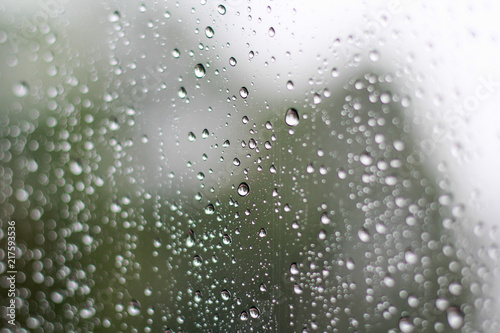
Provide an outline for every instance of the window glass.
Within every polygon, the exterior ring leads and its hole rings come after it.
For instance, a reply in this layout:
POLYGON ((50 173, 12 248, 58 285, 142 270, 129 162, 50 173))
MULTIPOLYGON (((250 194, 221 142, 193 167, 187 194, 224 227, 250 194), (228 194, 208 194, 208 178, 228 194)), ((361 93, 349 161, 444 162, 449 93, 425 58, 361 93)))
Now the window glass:
POLYGON ((500 70, 496 60, 500 57, 498 17, 500 5, 493 1, 354 2, 324 1, 94 1, 44 0, 0 3, 0 245, 2 332, 265 332, 498 332, 498 202, 500 70))

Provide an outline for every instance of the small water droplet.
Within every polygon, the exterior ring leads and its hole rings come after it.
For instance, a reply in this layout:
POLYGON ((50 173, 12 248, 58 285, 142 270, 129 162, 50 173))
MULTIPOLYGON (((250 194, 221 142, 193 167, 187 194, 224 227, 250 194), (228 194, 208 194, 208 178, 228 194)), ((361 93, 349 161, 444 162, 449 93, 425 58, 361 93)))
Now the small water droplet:
POLYGON ((132 300, 129 304, 127 309, 130 316, 136 316, 140 314, 140 303, 136 300, 132 300))
POLYGON ((242 87, 241 89, 240 87, 239 93, 242 98, 245 99, 247 98, 249 93, 248 92, 247 88, 246 87, 242 87))
POLYGON ((335 78, 339 76, 339 73, 337 68, 333 68, 331 72, 331 76, 335 78))
POLYGON ((271 37, 274 37, 275 35, 275 31, 273 27, 270 27, 268 31, 268 35, 271 37))
POLYGON ((352 271, 353 269, 354 271, 355 266, 354 262, 352 258, 348 258, 346 262, 346 267, 347 269, 352 271))
POLYGON ((249 309, 250 317, 254 319, 255 319, 259 317, 260 316, 260 312, 257 307, 252 307, 249 309))
POLYGON ((214 30, 211 28, 213 27, 207 26, 205 30, 205 33, 208 38, 212 38, 214 35, 214 30))
POLYGON ((206 72, 204 66, 201 64, 197 64, 194 69, 195 76, 198 78, 203 78, 205 76, 206 72))
POLYGON ((229 300, 231 297, 231 295, 229 291, 224 289, 225 290, 222 290, 221 294, 221 298, 225 301, 229 300))
POLYGON ((172 52, 173 57, 175 58, 179 58, 180 56, 180 52, 176 47, 172 52))
POLYGON ((460 310, 456 307, 450 307, 447 311, 447 319, 449 324, 452 329, 459 329, 463 327, 464 321, 463 315, 460 310))
POLYGON ((259 232, 259 237, 263 238, 267 236, 267 231, 263 228, 261 228, 259 232))
POLYGON ((114 11, 112 14, 111 13, 108 17, 109 22, 115 23, 116 22, 119 20, 121 16, 118 10, 114 11))
POLYGON ((361 241, 365 243, 369 241, 370 240, 370 236, 368 232, 365 228, 361 228, 358 232, 358 236, 361 241))
POLYGON ((287 89, 289 90, 293 90, 294 88, 294 83, 292 81, 288 81, 286 85, 287 89))
POLYGON ((189 132, 188 135, 188 139, 190 142, 194 142, 196 139, 196 137, 194 133, 193 132, 189 132))
POLYGON ((214 205, 210 204, 206 206, 205 210, 205 214, 209 215, 213 215, 215 211, 214 205))
POLYGON ((359 159, 362 164, 366 166, 368 166, 372 164, 373 163, 373 159, 369 153, 365 152, 366 153, 361 154, 359 159))
POLYGON ((186 237, 186 246, 189 248, 193 247, 196 243, 196 240, 194 231, 190 229, 186 237))
POLYGON ((286 111, 285 118, 285 123, 290 126, 296 126, 298 125, 300 120, 299 115, 296 109, 292 108, 290 108, 286 111))
POLYGON ((185 88, 184 87, 180 87, 179 91, 178 92, 178 96, 182 99, 183 99, 187 96, 187 92, 185 88))
POLYGON ((292 263, 290 267, 290 273, 293 275, 298 275, 299 273, 299 271, 297 263, 292 263))
POLYGON ((203 262, 202 258, 199 255, 195 255, 193 259, 193 265, 196 267, 201 267, 203 263, 203 262))
POLYGON ((247 321, 249 317, 247 312, 246 311, 242 311, 244 312, 241 312, 240 316, 240 320, 243 321, 247 321))
POLYGON ((219 13, 219 14, 224 15, 226 13, 226 9, 224 5, 220 4, 220 6, 219 4, 217 8, 219 13))
POLYGON ((248 195, 250 190, 248 184, 244 182, 242 182, 238 187, 238 194, 243 197, 248 195))
POLYGON ((390 275, 386 275, 383 280, 384 283, 387 287, 391 288, 395 286, 395 281, 390 275))
POLYGON ((399 320, 399 327, 402 333, 410 333, 414 331, 414 325, 413 325, 408 317, 404 317, 399 320))
POLYGON ((323 212, 321 215, 321 216, 320 220, 322 224, 326 225, 331 223, 331 219, 330 218, 326 212, 323 212))
POLYGON ((75 175, 79 175, 83 172, 83 168, 80 162, 78 161, 71 161, 69 166, 70 168, 71 173, 72 173, 75 175))
POLYGON ((380 55, 378 51, 377 50, 373 50, 369 52, 369 58, 372 62, 376 62, 380 59, 380 55))
POLYGON ((13 86, 13 92, 15 96, 20 97, 24 97, 28 94, 29 90, 29 86, 28 85, 25 81, 21 81, 13 86))
POLYGON ((293 289, 295 294, 300 295, 303 293, 303 290, 299 284, 294 284, 294 288, 293 289))
POLYGON ((204 129, 202 132, 202 139, 205 139, 209 137, 209 133, 208 129, 204 129))
POLYGON ((411 248, 407 248, 405 252, 405 259, 408 264, 413 264, 417 263, 418 259, 418 257, 415 253, 411 248))

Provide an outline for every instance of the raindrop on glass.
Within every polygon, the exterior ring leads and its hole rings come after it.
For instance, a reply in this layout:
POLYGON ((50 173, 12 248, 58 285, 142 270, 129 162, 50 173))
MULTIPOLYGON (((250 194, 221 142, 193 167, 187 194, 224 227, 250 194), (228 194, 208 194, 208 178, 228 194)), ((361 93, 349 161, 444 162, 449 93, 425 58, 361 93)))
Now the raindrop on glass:
POLYGON ((140 314, 140 303, 136 300, 132 300, 129 304, 127 309, 130 316, 136 316, 140 314))
POLYGON ((219 14, 224 15, 226 13, 226 9, 224 5, 221 4, 217 7, 219 14))
POLYGON ((212 38, 214 35, 214 30, 211 28, 213 27, 207 26, 205 30, 205 33, 208 38, 212 38))
POLYGON ((29 87, 27 83, 23 81, 21 81, 13 86, 13 92, 15 96, 20 97, 24 97, 28 94, 29 90, 29 87))
POLYGON ((248 96, 248 91, 246 87, 242 87, 239 91, 240 96, 244 99, 246 99, 248 96))
POLYGON ((204 66, 201 64, 197 64, 194 69, 195 76, 198 78, 203 78, 205 76, 206 72, 204 66))
POLYGON ((296 109, 292 108, 290 108, 286 111, 285 118, 285 123, 290 126, 297 126, 299 123, 299 119, 300 121, 299 115, 296 109))

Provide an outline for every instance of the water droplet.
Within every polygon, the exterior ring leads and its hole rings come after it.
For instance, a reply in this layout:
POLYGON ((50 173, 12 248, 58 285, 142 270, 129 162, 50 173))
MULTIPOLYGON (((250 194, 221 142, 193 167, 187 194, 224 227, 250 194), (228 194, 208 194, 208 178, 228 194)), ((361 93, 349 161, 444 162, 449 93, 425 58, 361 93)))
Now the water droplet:
POLYGON ((238 158, 234 158, 233 161, 233 165, 238 166, 241 164, 240 160, 238 158))
POLYGON ((275 35, 275 31, 273 27, 270 27, 268 31, 268 35, 271 37, 274 37, 275 35))
POLYGON ((395 286, 395 281, 390 275, 386 275, 383 280, 384 283, 387 287, 391 288, 395 286))
POLYGON ((417 297, 413 295, 409 295, 407 301, 409 306, 414 308, 418 307, 419 303, 419 301, 417 297))
POLYGON ((260 312, 257 307, 252 307, 249 309, 250 317, 254 319, 255 319, 259 317, 260 316, 260 312))
POLYGON ((202 139, 205 139, 209 137, 209 133, 208 129, 204 129, 202 132, 202 139))
POLYGON ((71 173, 73 173, 75 175, 79 175, 83 172, 83 168, 81 164, 77 161, 71 161, 69 166, 71 173))
POLYGON ((237 62, 235 58, 234 57, 230 57, 229 59, 229 63, 232 67, 236 66, 237 62))
POLYGON ((219 14, 224 15, 226 13, 226 9, 224 5, 221 4, 217 7, 219 14))
POLYGON ((386 92, 384 92, 380 95, 380 99, 381 103, 386 104, 387 104, 391 101, 391 97, 390 93, 386 92))
POLYGON ((405 259, 408 264, 413 264, 417 263, 418 259, 418 257, 415 253, 411 248, 407 248, 405 252, 405 259))
POLYGON ((227 290, 222 290, 221 294, 221 298, 225 301, 228 301, 231 297, 231 295, 229 291, 227 290))
POLYGON ((214 30, 211 28, 213 27, 207 26, 205 30, 205 33, 208 38, 212 38, 214 35, 214 30))
POLYGON ((183 87, 181 87, 178 92, 178 96, 182 99, 183 99, 187 96, 187 92, 185 88, 183 87))
POLYGON ((140 314, 140 303, 136 300, 132 300, 129 304, 128 309, 127 307, 128 313, 132 316, 136 316, 140 314))
POLYGON ((372 164, 373 163, 373 159, 370 154, 366 152, 362 154, 361 154, 359 159, 362 164, 366 166, 368 166, 372 164))
POLYGON ((194 133, 193 132, 189 132, 188 135, 188 139, 190 142, 194 142, 196 139, 196 137, 194 133))
POLYGON ((285 118, 285 123, 290 126, 296 126, 298 125, 300 120, 299 115, 296 109, 292 108, 290 108, 286 111, 285 118))
POLYGON ((267 236, 267 233, 265 229, 263 228, 261 228, 259 232, 259 237, 263 238, 267 236))
POLYGON ((193 247, 196 243, 196 241, 195 234, 193 230, 189 230, 187 235, 186 238, 186 246, 189 248, 193 247))
POLYGON ((326 225, 331 223, 331 219, 330 218, 326 212, 323 212, 321 215, 321 216, 320 220, 322 224, 326 225))
POLYGON ((172 52, 173 57, 175 58, 179 58, 180 56, 180 52, 176 47, 172 52))
POLYGON ((293 90, 294 88, 294 83, 292 81, 288 81, 286 85, 287 89, 289 90, 293 90))
POLYGON ((201 64, 197 64, 194 69, 195 76, 198 78, 203 78, 205 76, 206 72, 204 66, 201 64))
POLYGON ((29 86, 28 85, 25 81, 21 81, 13 86, 13 92, 15 96, 20 97, 24 97, 28 94, 29 90, 29 86))
POLYGON ((292 275, 296 275, 299 274, 299 271, 297 263, 292 263, 290 267, 290 272, 292 275))
POLYGON ((202 295, 200 291, 196 291, 194 295, 194 300, 196 303, 200 303, 202 300, 202 295))
POLYGON ((413 325, 408 317, 404 317, 399 320, 399 327, 402 333, 410 333, 414 331, 414 325, 413 325))
POLYGON ((449 324, 452 329, 459 329, 463 327, 464 321, 463 315, 460 310, 456 307, 450 307, 447 311, 447 319, 449 324))
POLYGON ((244 99, 246 99, 248 96, 248 91, 246 87, 242 87, 239 91, 240 96, 244 99))
POLYGON ((377 50, 373 50, 369 52, 369 58, 372 62, 376 62, 380 59, 380 55, 378 51, 377 50))
POLYGON ((248 184, 244 182, 242 182, 238 187, 238 194, 243 197, 248 195, 250 190, 248 184))
POLYGON ((198 255, 196 255, 195 257, 194 255, 193 261, 193 265, 196 267, 202 267, 200 266, 204 263, 203 262, 202 258, 198 255))
POLYGON ((316 105, 320 104, 322 99, 321 100, 321 96, 317 93, 316 92, 313 96, 313 103, 316 105))
POLYGON ((358 236, 361 241, 365 243, 369 241, 370 240, 370 236, 368 232, 365 228, 361 228, 358 232, 358 236))
POLYGON ((215 211, 214 205, 210 204, 206 206, 205 210, 205 214, 209 215, 213 215, 215 211))
POLYGON ((346 262, 346 267, 347 269, 352 271, 353 269, 354 271, 355 266, 354 262, 352 258, 348 258, 346 262))
POLYGON ((295 294, 300 295, 303 293, 303 290, 299 284, 294 284, 294 288, 293 289, 295 294))
POLYGON ((223 237, 223 243, 224 245, 228 245, 231 244, 232 240, 230 236, 226 234, 224 234, 223 237))
POLYGON ((120 15, 119 11, 114 11, 113 13, 108 16, 109 23, 110 22, 114 23, 116 22, 120 19, 121 15, 120 15))
POLYGON ((249 317, 247 312, 246 311, 242 311, 244 312, 241 312, 240 316, 240 320, 243 321, 247 321, 249 317))
POLYGON ((339 73, 337 68, 333 68, 331 72, 331 76, 335 78, 339 76, 339 73))

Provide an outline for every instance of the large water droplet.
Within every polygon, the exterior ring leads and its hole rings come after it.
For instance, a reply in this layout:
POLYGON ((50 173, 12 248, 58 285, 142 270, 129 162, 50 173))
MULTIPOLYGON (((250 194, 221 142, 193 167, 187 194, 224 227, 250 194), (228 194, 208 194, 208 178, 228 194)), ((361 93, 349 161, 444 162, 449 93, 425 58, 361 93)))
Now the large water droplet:
POLYGON ((229 63, 232 67, 236 66, 237 62, 237 61, 234 57, 230 57, 229 59, 229 63))
POLYGON ((285 123, 290 126, 296 126, 298 125, 300 120, 299 115, 296 109, 292 108, 290 108, 286 111, 285 118, 285 123))

